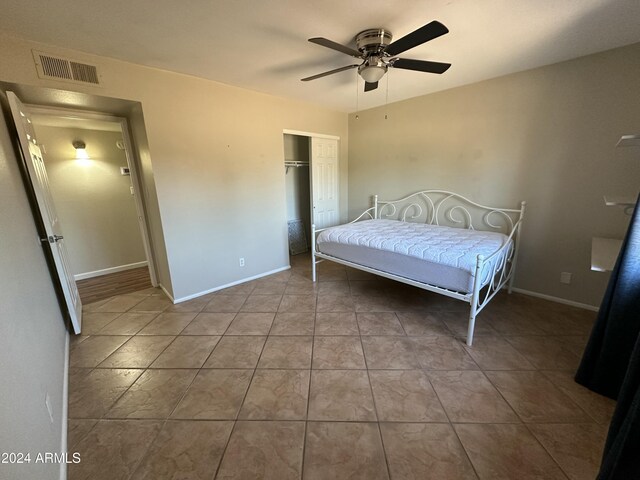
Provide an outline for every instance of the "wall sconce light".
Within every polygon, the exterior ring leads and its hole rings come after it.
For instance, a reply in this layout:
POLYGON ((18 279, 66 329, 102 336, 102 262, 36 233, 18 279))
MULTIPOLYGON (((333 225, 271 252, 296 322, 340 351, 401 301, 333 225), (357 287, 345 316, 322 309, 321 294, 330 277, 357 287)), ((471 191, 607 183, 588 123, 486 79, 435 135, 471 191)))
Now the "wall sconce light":
POLYGON ((78 160, 89 160, 90 158, 86 150, 86 143, 80 140, 77 140, 72 142, 73 147, 76 149, 76 157, 74 157, 78 160))

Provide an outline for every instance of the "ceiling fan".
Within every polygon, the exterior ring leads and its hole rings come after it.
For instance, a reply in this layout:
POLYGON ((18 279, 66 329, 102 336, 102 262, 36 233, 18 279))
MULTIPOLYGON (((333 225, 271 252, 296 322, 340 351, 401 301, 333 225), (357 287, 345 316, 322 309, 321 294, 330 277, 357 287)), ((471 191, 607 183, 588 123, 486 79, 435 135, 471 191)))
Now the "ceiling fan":
POLYGON ((340 52, 362 60, 362 63, 342 67, 301 79, 303 81, 308 81, 355 68, 365 82, 364 92, 376 89, 379 81, 390 67, 432 73, 443 74, 452 64, 420 60, 397 58, 398 55, 410 49, 434 39, 449 32, 446 26, 437 21, 433 21, 392 43, 392 33, 382 28, 367 29, 357 34, 355 38, 357 50, 322 37, 310 38, 308 41, 340 52))

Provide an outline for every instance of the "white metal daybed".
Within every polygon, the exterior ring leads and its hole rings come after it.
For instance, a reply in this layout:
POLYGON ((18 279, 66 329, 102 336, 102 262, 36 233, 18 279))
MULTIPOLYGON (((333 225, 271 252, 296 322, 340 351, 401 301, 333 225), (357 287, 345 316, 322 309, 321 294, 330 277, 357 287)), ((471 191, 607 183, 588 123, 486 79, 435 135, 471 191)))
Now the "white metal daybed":
POLYGON ((316 264, 326 259, 470 303, 467 344, 471 347, 476 316, 505 285, 511 290, 519 244, 519 238, 526 202, 521 202, 520 209, 498 208, 481 205, 453 192, 438 190, 423 190, 398 200, 381 201, 374 195, 374 205, 348 224, 319 229, 312 225, 312 277, 316 282, 316 264), (481 224, 485 229, 476 229, 481 224))

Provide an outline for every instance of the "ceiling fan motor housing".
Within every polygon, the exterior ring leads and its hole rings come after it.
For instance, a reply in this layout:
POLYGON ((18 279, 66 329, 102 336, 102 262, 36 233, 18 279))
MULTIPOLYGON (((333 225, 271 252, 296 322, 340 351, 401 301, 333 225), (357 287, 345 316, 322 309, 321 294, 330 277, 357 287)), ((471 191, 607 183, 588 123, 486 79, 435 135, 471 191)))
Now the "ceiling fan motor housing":
POLYGON ((357 48, 361 53, 364 61, 358 68, 358 72, 365 81, 369 83, 376 83, 386 73, 388 65, 383 59, 385 55, 384 50, 391 42, 392 38, 392 34, 388 31, 382 28, 370 29, 361 32, 355 37, 357 48))
POLYGON ((391 32, 382 28, 375 29, 371 29, 365 30, 356 35, 355 39, 357 48, 359 51, 366 55, 381 55, 383 50, 391 43, 392 37, 391 32))

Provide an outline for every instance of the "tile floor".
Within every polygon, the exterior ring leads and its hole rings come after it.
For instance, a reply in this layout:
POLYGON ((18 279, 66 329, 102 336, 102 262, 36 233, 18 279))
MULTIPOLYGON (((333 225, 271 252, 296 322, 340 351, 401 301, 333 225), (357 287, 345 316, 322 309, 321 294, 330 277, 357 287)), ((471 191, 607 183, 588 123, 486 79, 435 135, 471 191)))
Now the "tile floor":
POLYGON ((343 479, 594 479, 614 403, 575 384, 572 379, 594 319, 593 313, 516 294, 498 296, 478 318, 474 347, 465 346, 467 306, 459 302, 327 262, 320 265, 318 283, 311 283, 309 257, 293 257, 291 270, 173 306, 158 290, 150 289, 86 305, 83 336, 73 337, 70 355, 69 451, 81 452, 82 463, 70 466, 69 479, 343 479))

